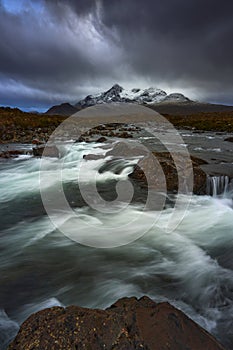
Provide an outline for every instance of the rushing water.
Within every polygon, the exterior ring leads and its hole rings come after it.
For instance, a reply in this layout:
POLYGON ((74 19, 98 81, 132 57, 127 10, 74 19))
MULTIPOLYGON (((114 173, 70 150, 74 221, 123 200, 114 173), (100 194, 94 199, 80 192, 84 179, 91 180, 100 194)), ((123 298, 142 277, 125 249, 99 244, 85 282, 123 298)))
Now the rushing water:
POLYGON ((220 175, 222 176, 208 176, 207 179, 207 193, 215 197, 216 197, 219 195, 223 195, 223 197, 226 197, 229 189, 230 181, 229 177, 224 175, 220 175))
MULTIPOLYGON (((166 207, 153 227, 146 230, 148 223, 155 214, 152 210, 145 211, 142 203, 135 201, 115 213, 103 213, 86 206, 78 189, 77 178, 78 165, 84 154, 93 152, 94 145, 88 144, 76 144, 64 159, 63 180, 67 197, 72 208, 81 218, 80 225, 75 229, 83 235, 92 234, 91 229, 98 235, 103 225, 108 226, 111 235, 111 228, 122 227, 122 223, 131 222, 131 230, 134 231, 134 221, 140 214, 139 228, 143 231, 147 231, 143 237, 127 245, 109 249, 100 249, 88 247, 71 240, 65 236, 55 227, 47 216, 41 200, 39 183, 40 167, 40 159, 30 158, 3 161, 0 165, 1 246, 0 263, 0 346, 2 350, 16 333, 21 322, 33 312, 50 306, 76 304, 81 306, 105 308, 121 297, 147 295, 156 301, 168 301, 183 311, 215 336, 230 349, 233 347, 233 255, 233 230, 232 197, 226 186, 227 179, 211 179, 209 185, 216 196, 193 196, 189 207, 180 225, 173 231, 168 233, 165 228, 173 208, 166 207), (82 225, 82 220, 91 224, 88 233, 82 225), (217 196, 220 185, 225 192, 223 196, 217 196)), ((104 159, 86 161, 85 176, 88 191, 88 181, 97 181, 101 195, 110 200, 115 195, 113 189, 117 180, 125 180, 130 170, 130 163, 121 162, 114 163, 96 176, 96 169, 103 167, 104 159)), ((57 160, 48 158, 46 170, 48 182, 40 184, 48 191, 53 191, 56 180, 53 171, 57 160)), ((97 154, 103 151, 95 146, 94 152, 97 154)))

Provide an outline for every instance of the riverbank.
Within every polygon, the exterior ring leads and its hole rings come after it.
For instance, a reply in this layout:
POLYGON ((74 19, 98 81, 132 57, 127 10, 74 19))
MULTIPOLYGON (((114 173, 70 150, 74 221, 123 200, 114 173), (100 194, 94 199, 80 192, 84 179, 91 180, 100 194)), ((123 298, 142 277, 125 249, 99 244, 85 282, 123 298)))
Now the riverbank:
MULTIPOLYGON (((9 143, 13 142, 22 143, 30 143, 35 139, 46 142, 51 134, 67 117, 55 115, 53 116, 42 114, 36 114, 23 112, 18 109, 5 108, 1 107, 0 110, 0 143, 9 143)), ((175 128, 197 131, 211 131, 231 133, 233 132, 233 112, 219 112, 201 113, 181 115, 164 114, 165 118, 173 124, 175 128)))

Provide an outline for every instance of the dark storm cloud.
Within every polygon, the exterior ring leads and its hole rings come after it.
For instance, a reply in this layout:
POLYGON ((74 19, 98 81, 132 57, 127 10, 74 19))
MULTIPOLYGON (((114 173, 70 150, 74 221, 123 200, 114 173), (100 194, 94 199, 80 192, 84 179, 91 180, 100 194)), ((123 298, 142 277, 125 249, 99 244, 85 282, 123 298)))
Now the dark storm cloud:
POLYGON ((103 81, 104 75, 114 76, 115 72, 112 68, 112 64, 120 65, 120 54, 114 44, 108 43, 108 38, 95 29, 95 15, 88 19, 87 12, 88 7, 83 6, 79 15, 74 15, 67 4, 58 3, 49 4, 41 2, 41 8, 34 8, 35 2, 25 2, 25 8, 19 13, 15 13, 4 8, 1 2, 0 11, 0 45, 1 49, 0 62, 0 103, 9 105, 10 91, 16 104, 22 97, 29 105, 31 101, 38 101, 39 95, 42 103, 49 104, 65 100, 77 100, 79 96, 86 92, 88 86, 94 85, 96 81, 103 81), (64 17, 61 17, 61 10, 64 17))
MULTIPOLYGON (((138 85, 144 81, 156 85, 192 90, 197 97, 212 101, 233 103, 233 23, 232 19, 233 3, 229 1, 221 2, 214 0, 178 0, 174 1, 136 0, 42 0, 34 1, 24 0, 25 6, 18 14, 0 5, 0 43, 1 47, 0 64, 0 76, 3 87, 7 86, 6 91, 14 91, 15 98, 31 102, 49 104, 67 99, 71 101, 99 86, 115 82, 123 83, 138 80, 138 85), (22 87, 18 91, 12 90, 12 85, 17 90, 17 84, 22 87)), ((5 93, 0 84, 0 104, 5 93)))
POLYGON ((0 28, 1 36, 0 40, 1 48, 0 62, 1 72, 11 75, 13 77, 22 76, 31 79, 34 75, 50 81, 68 78, 72 76, 75 70, 78 70, 80 75, 85 74, 87 70, 91 74, 98 74, 97 68, 88 55, 79 36, 75 36, 71 37, 71 33, 69 28, 64 26, 59 26, 59 22, 54 22, 48 13, 43 13, 44 18, 36 18, 36 23, 34 13, 31 14, 26 11, 21 16, 7 13, 2 8, 2 19, 0 22, 0 28))
POLYGON ((46 4, 51 7, 52 11, 57 15, 61 17, 64 13, 64 5, 67 6, 71 7, 78 15, 85 15, 95 11, 96 9, 96 1, 94 0, 83 0, 79 1, 71 0, 45 0, 46 4))
POLYGON ((169 81, 179 80, 186 86, 203 87, 208 95, 217 88, 226 89, 226 94, 233 91, 233 22, 232 18, 233 8, 233 2, 222 2, 210 0, 200 1, 201 0, 189 1, 184 0, 159 2, 154 0, 141 2, 132 0, 112 2, 104 0, 104 16, 103 21, 105 25, 116 29, 120 34, 124 47, 128 49, 128 57, 135 71, 160 79, 165 79, 169 81))

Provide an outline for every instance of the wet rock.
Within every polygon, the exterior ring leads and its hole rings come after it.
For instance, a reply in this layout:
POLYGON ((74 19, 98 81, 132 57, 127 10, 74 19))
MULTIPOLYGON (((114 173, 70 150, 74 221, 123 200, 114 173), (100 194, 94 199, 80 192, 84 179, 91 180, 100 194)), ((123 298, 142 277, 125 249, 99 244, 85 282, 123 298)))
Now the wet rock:
POLYGON ((10 150, 6 151, 0 153, 0 158, 4 158, 6 159, 11 158, 15 158, 19 156, 20 155, 26 154, 25 153, 25 152, 21 150, 10 150))
POLYGON ((84 155, 83 158, 83 159, 88 160, 94 160, 103 159, 104 157, 104 155, 98 154, 86 154, 88 155, 84 155))
POLYGON ((76 141, 76 143, 83 142, 89 142, 89 138, 86 136, 81 135, 76 141))
POLYGON ((233 142, 233 137, 229 137, 225 139, 224 140, 224 141, 233 142))
POLYGON ((193 193, 201 195, 206 194, 206 173, 201 169, 200 165, 207 163, 204 160, 191 156, 191 163, 192 167, 188 166, 187 165, 182 155, 176 154, 176 158, 175 161, 169 152, 153 152, 152 154, 141 159, 135 167, 133 172, 129 176, 130 178, 139 182, 142 187, 157 189, 159 191, 164 191, 164 185, 168 193, 177 193, 179 189, 185 189, 189 183, 193 183, 193 193), (163 183, 166 179, 166 184, 163 183), (193 175, 193 182, 192 179, 192 173, 193 175), (178 175, 178 170, 179 172, 179 178, 178 175))
POLYGON ((39 145, 45 144, 44 143, 44 142, 38 139, 33 139, 32 142, 32 144, 39 145))
POLYGON ((126 131, 122 131, 122 132, 115 133, 117 134, 114 136, 121 138, 133 138, 133 135, 126 131))
POLYGON ((95 141, 98 143, 103 143, 107 141, 107 138, 102 136, 102 137, 99 138, 95 141))
POLYGON ((139 157, 141 157, 146 155, 149 153, 148 149, 141 144, 137 143, 130 143, 123 141, 119 142, 117 142, 113 147, 113 148, 106 153, 106 157, 110 156, 126 158, 139 157))
POLYGON ((107 141, 106 137, 111 138, 115 137, 120 138, 133 138, 132 131, 134 132, 138 132, 139 128, 131 125, 119 123, 111 123, 109 124, 102 124, 95 127, 85 132, 78 138, 76 142, 103 142, 107 141))
POLYGON ((59 153, 59 149, 55 146, 54 145, 50 146, 46 145, 48 146, 41 146, 33 148, 33 155, 36 157, 50 157, 59 158, 60 154, 59 153))
POLYGON ((127 167, 131 167, 132 165, 125 160, 122 160, 122 158, 115 158, 108 160, 100 167, 98 171, 101 174, 110 171, 114 173, 115 174, 121 174, 123 170, 127 167))
POLYGON ((98 310, 83 308, 76 306, 71 306, 66 308, 58 307, 49 308, 32 315, 23 323, 17 336, 8 348, 8 350, 24 350, 28 349, 41 350, 87 349, 92 350, 162 350, 207 350, 224 350, 224 348, 209 334, 180 311, 167 303, 161 303, 157 304, 147 297, 142 297, 141 299, 131 298, 124 298, 118 301, 109 308, 105 310, 98 310))

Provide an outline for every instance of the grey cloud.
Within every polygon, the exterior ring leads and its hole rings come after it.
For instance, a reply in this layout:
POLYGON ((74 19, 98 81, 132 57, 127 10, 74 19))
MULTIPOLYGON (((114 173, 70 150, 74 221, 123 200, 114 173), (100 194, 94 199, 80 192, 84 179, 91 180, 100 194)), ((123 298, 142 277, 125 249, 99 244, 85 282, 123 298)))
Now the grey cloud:
POLYGON ((96 8, 96 0, 77 0, 79 1, 71 0, 41 0, 43 1, 48 5, 54 14, 59 16, 61 19, 64 12, 64 7, 68 6, 72 8, 72 10, 76 12, 79 16, 82 15, 86 15, 92 12, 95 12, 96 8))
POLYGON ((36 77, 50 81, 56 81, 68 79, 72 79, 74 73, 78 71, 78 77, 86 74, 86 70, 91 74, 98 74, 98 68, 92 63, 91 58, 86 55, 81 44, 73 39, 73 43, 68 35, 71 35, 68 28, 61 27, 57 24, 51 23, 49 16, 43 19, 38 19, 35 23, 35 16, 30 14, 20 17, 6 13, 2 13, 2 19, 0 22, 0 30, 1 34, 0 43, 2 50, 0 57, 0 66, 1 72, 17 78, 32 79, 36 77))
MULTIPOLYGON (((112 65, 120 59, 115 44, 101 44, 106 52, 104 57, 102 52, 103 48, 93 47, 91 35, 84 32, 90 30, 86 21, 87 28, 79 27, 85 31, 80 30, 76 33, 76 20, 81 21, 80 17, 69 17, 70 13, 66 12, 69 21, 61 23, 55 19, 53 11, 55 4, 53 2, 53 8, 47 7, 43 8, 42 16, 38 15, 34 10, 29 11, 27 9, 19 15, 7 12, 4 7, 0 7, 0 45, 1 49, 0 62, 0 74, 3 79, 14 80, 15 85, 22 84, 33 89, 40 89, 48 93, 47 97, 48 103, 53 97, 56 102, 56 95, 63 92, 65 99, 70 92, 70 101, 74 97, 75 91, 81 93, 80 88, 83 85, 94 85, 97 80, 102 81, 104 75, 114 76, 112 65), (90 42, 85 38, 85 34, 89 35, 90 42), (107 59, 113 53, 111 61, 107 59)), ((0 98, 0 103, 4 103, 5 98, 1 93, 0 98)), ((90 26, 94 27, 94 23, 90 22, 90 26)), ((104 37, 99 40, 108 40, 104 37)))
POLYGON ((210 85, 214 82, 227 88, 232 88, 233 66, 233 44, 232 40, 233 28, 232 14, 233 10, 233 3, 208 0, 204 2, 199 0, 195 1, 180 0, 176 1, 145 1, 142 6, 141 2, 131 0, 112 2, 104 0, 104 24, 117 29, 121 36, 124 47, 128 49, 130 60, 135 70, 156 78, 184 79, 184 84, 210 85))

